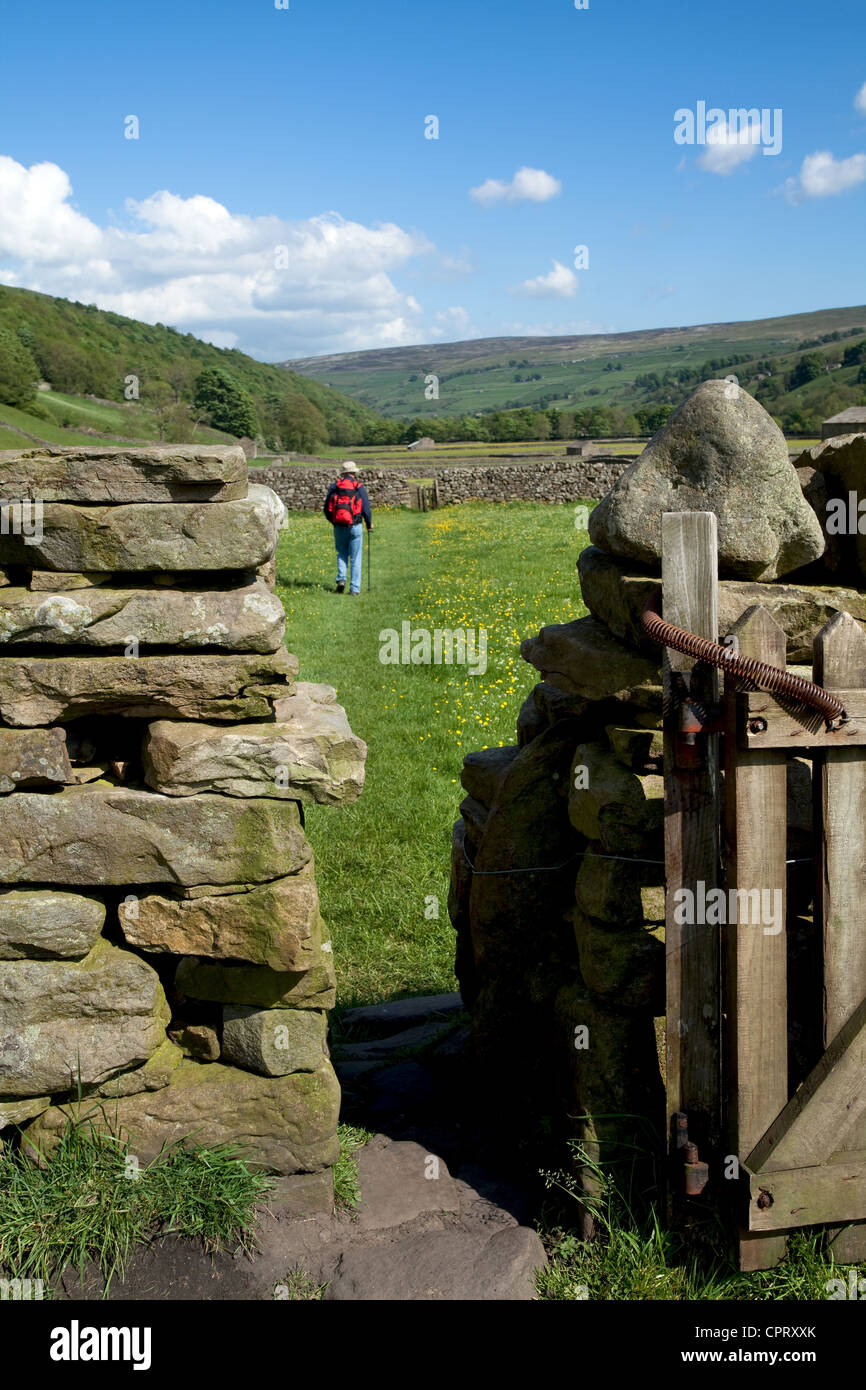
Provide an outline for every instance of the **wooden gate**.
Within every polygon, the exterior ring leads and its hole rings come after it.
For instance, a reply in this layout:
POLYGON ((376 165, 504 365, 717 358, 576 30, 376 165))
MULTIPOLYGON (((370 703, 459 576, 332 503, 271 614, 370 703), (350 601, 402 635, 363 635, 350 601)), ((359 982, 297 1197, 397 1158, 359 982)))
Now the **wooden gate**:
MULTIPOLYGON (((741 1269, 767 1268, 783 1256, 787 1232, 806 1226, 828 1226, 837 1261, 866 1260, 866 633, 850 615, 837 612, 815 638, 812 680, 841 698, 848 720, 833 731, 805 704, 780 700, 725 677, 724 697, 713 718, 719 672, 670 650, 665 654, 665 843, 667 898, 667 1086, 673 1189, 682 1191, 683 1130, 709 1164, 711 1189, 734 1196, 741 1269), (792 753, 811 760, 813 774, 814 932, 819 935, 823 970, 816 972, 814 1007, 823 1007, 823 1055, 804 1078, 789 1072, 790 999, 788 989, 787 762, 792 753), (700 733, 684 736, 683 705, 690 698, 708 713, 700 733), (719 735, 724 730, 724 785, 719 735)), ((718 641, 716 517, 710 513, 671 513, 662 517, 664 618, 701 636, 718 641)), ((786 635, 765 608, 753 605, 723 639, 745 655, 785 668, 786 635)))
POLYGON ((438 508, 439 504, 438 480, 434 479, 422 479, 420 480, 407 480, 407 500, 410 508, 422 511, 426 511, 438 508))

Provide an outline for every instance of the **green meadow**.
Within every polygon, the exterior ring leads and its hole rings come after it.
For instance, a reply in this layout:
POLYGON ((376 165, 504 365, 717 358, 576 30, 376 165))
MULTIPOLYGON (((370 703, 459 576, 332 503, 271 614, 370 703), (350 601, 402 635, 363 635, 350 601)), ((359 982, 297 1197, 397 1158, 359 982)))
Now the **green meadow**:
POLYGON ((426 513, 377 508, 372 539, 372 586, 356 598, 334 593, 336 563, 331 529, 323 517, 293 513, 277 556, 278 591, 288 613, 286 645, 299 656, 302 679, 334 685, 355 733, 368 744, 366 786, 359 801, 343 809, 312 807, 306 811, 309 836, 315 851, 324 914, 332 929, 341 1007, 395 996, 453 989, 454 938, 447 911, 451 832, 463 794, 459 781, 462 758, 469 750, 515 742, 515 716, 538 676, 519 656, 520 641, 548 623, 570 621, 584 615, 574 564, 587 535, 575 529, 572 508, 521 502, 494 505, 473 503, 426 513), (382 664, 380 634, 390 629, 401 635, 404 621, 414 629, 486 629, 487 671, 472 675, 466 665, 382 664))

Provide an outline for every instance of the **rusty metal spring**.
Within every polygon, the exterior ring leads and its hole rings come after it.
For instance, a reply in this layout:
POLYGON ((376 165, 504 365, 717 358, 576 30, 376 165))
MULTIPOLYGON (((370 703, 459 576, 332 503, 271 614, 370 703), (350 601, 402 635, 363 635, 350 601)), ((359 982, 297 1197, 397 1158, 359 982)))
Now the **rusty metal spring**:
POLYGON ((642 625, 647 636, 657 643, 678 651, 696 660, 707 663, 772 694, 802 702, 820 713, 828 724, 834 726, 846 720, 845 708, 840 701, 812 682, 785 670, 740 654, 732 649, 696 635, 665 621, 657 611, 660 595, 658 591, 649 602, 642 615, 642 625))

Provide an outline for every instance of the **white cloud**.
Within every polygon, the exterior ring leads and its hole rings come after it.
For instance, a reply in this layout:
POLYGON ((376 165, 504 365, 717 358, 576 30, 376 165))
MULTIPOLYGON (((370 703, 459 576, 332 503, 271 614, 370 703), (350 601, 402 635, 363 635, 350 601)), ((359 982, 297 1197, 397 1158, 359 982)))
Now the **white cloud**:
POLYGON ((741 125, 731 126, 728 120, 721 121, 708 130, 706 147, 695 163, 709 172, 721 175, 729 175, 741 164, 755 157, 760 149, 761 124, 760 118, 756 121, 746 121, 741 125))
POLYGON ((579 284, 578 278, 571 269, 554 260, 553 269, 548 274, 529 279, 518 285, 510 287, 509 292, 535 298, 570 298, 577 292, 579 284))
POLYGON ((162 189, 139 201, 127 199, 124 222, 100 226, 73 207, 71 181, 59 166, 44 162, 28 169, 7 156, 0 156, 0 254, 9 265, 3 280, 43 292, 66 296, 150 322, 160 321, 266 358, 282 358, 417 342, 422 305, 395 285, 391 275, 436 250, 423 236, 388 222, 366 226, 331 212, 301 221, 235 214, 207 195, 184 198, 162 189))
POLYGON ((545 202, 558 195, 562 188, 562 182, 543 170, 524 166, 517 171, 510 183, 490 178, 477 187, 470 189, 470 196, 484 206, 503 201, 513 203, 521 201, 545 202))
POLYGON ((465 338, 470 335, 470 317, 468 312, 463 306, 457 305, 439 311, 435 314, 434 325, 430 331, 430 336, 435 339, 441 339, 446 337, 454 341, 465 338))
POLYGON ((855 108, 862 113, 866 115, 866 83, 865 81, 855 96, 854 104, 855 108))
POLYGON ((475 268, 471 254, 467 251, 458 256, 441 255, 439 262, 442 277, 460 277, 472 274, 475 268))
POLYGON ((238 335, 230 331, 215 329, 203 330, 199 335, 204 341, 209 343, 218 348, 224 348, 231 349, 237 347, 238 343, 238 335))
POLYGON ((7 156, 0 156, 0 246, 5 254, 26 259, 63 261, 96 253, 101 245, 101 236, 98 228, 70 205, 71 185, 65 172, 52 163, 35 164, 28 170, 7 156))
POLYGON ((805 157, 798 176, 787 180, 784 191, 791 202, 799 203, 808 198, 832 196, 843 192, 866 180, 866 154, 860 153, 838 160, 828 151, 819 151, 805 157))

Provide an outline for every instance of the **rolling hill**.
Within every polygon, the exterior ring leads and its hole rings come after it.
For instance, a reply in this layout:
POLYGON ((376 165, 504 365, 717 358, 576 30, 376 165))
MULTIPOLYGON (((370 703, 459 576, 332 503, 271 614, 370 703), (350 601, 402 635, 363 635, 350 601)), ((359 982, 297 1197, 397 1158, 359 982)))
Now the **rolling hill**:
MULTIPOLYGON (((273 434, 276 411, 287 393, 301 393, 324 417, 332 443, 349 443, 361 437, 364 426, 377 421, 377 413, 313 379, 256 360, 234 349, 221 349, 163 324, 151 325, 88 305, 15 287, 0 286, 0 333, 9 332, 29 352, 52 391, 40 390, 32 401, 0 405, 0 448, 21 447, 38 442, 75 444, 115 439, 154 441, 163 436, 167 408, 192 401, 196 377, 207 367, 228 375, 252 398, 262 435, 273 434), (137 378, 139 400, 125 400, 125 383, 130 376, 137 378)), ((204 443, 232 442, 234 435, 198 422, 194 437, 204 443)))
POLYGON ((228 442, 250 430, 226 423, 194 403, 196 378, 207 368, 231 379, 252 404, 254 428, 266 453, 289 446, 280 437, 279 412, 286 395, 305 398, 325 420, 318 449, 336 453, 344 445, 394 446, 428 431, 438 439, 519 440, 652 433, 675 406, 705 377, 735 374, 790 434, 814 434, 825 416, 866 400, 866 306, 743 322, 578 337, 489 339, 375 350, 268 365, 233 349, 221 349, 163 324, 151 325, 88 305, 13 287, 0 286, 0 346, 29 353, 30 368, 51 385, 22 400, 0 394, 0 448, 133 440, 194 439, 206 443, 228 442), (439 378, 439 399, 425 399, 425 377, 432 372, 439 378), (140 398, 125 400, 125 383, 134 375, 140 398))
POLYGON ((791 429, 814 428, 816 418, 864 401, 866 390, 858 378, 860 363, 839 367, 844 349, 866 335, 866 305, 756 320, 583 336, 494 338, 383 349, 287 361, 278 365, 330 386, 389 417, 422 419, 439 415, 454 416, 520 408, 574 410, 592 406, 614 407, 627 414, 646 406, 677 403, 703 376, 733 374, 791 429), (787 379, 807 351, 821 356, 820 376, 792 389, 787 379), (425 399, 425 376, 433 372, 439 379, 439 400, 425 399))

